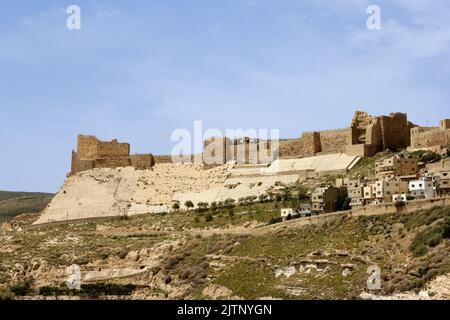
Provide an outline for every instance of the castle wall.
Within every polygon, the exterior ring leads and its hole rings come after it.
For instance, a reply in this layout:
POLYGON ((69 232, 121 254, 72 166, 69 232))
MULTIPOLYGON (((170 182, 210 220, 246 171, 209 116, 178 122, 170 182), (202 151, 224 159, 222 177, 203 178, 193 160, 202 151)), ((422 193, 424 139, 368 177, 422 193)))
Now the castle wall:
POLYGON ((337 130, 317 132, 307 132, 303 133, 300 139, 286 140, 280 140, 280 158, 305 157, 313 156, 321 152, 327 153, 338 152, 343 152, 349 140, 351 141, 351 129, 340 129, 342 130, 337 130))
POLYGON ((410 132, 412 125, 408 122, 406 113, 392 113, 388 116, 383 116, 379 117, 381 126, 381 146, 382 150, 390 149, 391 150, 395 150, 407 148, 410 144, 410 132))
POLYGON ((372 152, 376 152, 381 151, 382 147, 382 146, 381 124, 378 118, 374 118, 371 123, 367 126, 365 136, 365 144, 374 146, 372 148, 372 152))
POLYGON ((346 129, 323 131, 320 132, 320 144, 322 153, 337 153, 344 152, 347 145, 352 144, 352 133, 351 128, 346 128, 346 129))
POLYGON ((440 129, 442 130, 446 130, 450 129, 450 119, 445 119, 440 121, 440 129))
POLYGON ((344 153, 349 156, 368 157, 373 156, 378 150, 373 145, 367 144, 356 144, 354 145, 350 145, 346 146, 344 153))
POLYGON ((445 146, 450 145, 450 129, 445 130, 439 129, 441 128, 432 129, 421 131, 415 128, 411 132, 411 148, 428 148, 436 146, 445 146))
POLYGON ((96 158, 97 154, 97 150, 98 142, 97 138, 93 136, 89 136, 79 135, 77 141, 77 147, 78 159, 81 160, 92 160, 96 158))
POLYGON ((117 140, 111 140, 113 141, 109 142, 98 141, 97 152, 96 156, 99 158, 124 158, 129 157, 130 153, 130 145, 127 143, 118 143, 117 140))
POLYGON ((316 153, 321 152, 321 137, 319 132, 307 132, 303 133, 300 140, 301 144, 301 149, 300 149, 302 156, 314 156, 316 153))
POLYGON ((109 142, 100 141, 94 136, 89 136, 79 135, 77 139, 77 152, 72 151, 72 161, 70 174, 74 174, 95 168, 110 168, 123 167, 135 165, 136 168, 147 169, 154 165, 153 157, 151 154, 130 156, 130 145, 127 143, 119 143, 116 139, 109 142))
MULTIPOLYGON (((392 113, 388 116, 371 116, 366 112, 360 111, 356 111, 350 127, 344 129, 314 132, 306 132, 298 139, 284 139, 279 141, 279 158, 299 158, 313 156, 320 153, 324 154, 331 153, 345 153, 352 155, 364 157, 373 155, 381 151, 388 149, 392 150, 405 149, 410 145, 411 137, 411 129, 417 126, 408 121, 406 113, 392 113)), ((252 152, 249 152, 249 148, 253 147, 252 143, 245 142, 241 139, 233 142, 231 149, 234 156, 218 160, 223 163, 231 159, 243 159, 242 163, 260 163, 260 159, 250 159, 252 152), (242 145, 242 149, 238 147, 242 145)), ((450 128, 450 120, 441 122, 441 128, 450 128)), ((205 148, 209 143, 214 143, 214 138, 210 141, 205 141, 205 148)), ((206 159, 210 156, 205 151, 206 159)), ((216 147, 222 147, 221 142, 216 147)))
POLYGON ((154 160, 156 165, 157 164, 171 163, 173 162, 172 159, 171 155, 154 155, 154 160))
POLYGON ((279 143, 279 154, 280 158, 302 157, 303 151, 303 145, 302 140, 298 139, 289 139, 285 140, 280 140, 279 143))
POLYGON ((155 160, 152 154, 135 154, 131 155, 130 159, 131 161, 131 165, 135 168, 141 170, 149 169, 155 165, 155 160))
POLYGON ((231 143, 230 139, 223 137, 212 137, 204 141, 204 145, 203 162, 210 165, 217 164, 223 164, 230 160, 230 154, 231 143))

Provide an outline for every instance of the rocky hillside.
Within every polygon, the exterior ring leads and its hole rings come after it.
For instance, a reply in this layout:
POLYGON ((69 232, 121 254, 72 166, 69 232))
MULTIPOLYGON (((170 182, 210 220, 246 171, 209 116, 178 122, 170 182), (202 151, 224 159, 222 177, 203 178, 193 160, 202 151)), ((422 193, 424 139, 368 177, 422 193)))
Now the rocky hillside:
POLYGON ((104 217, 131 215, 144 213, 165 211, 172 207, 172 200, 174 192, 199 192, 223 183, 229 173, 229 167, 226 165, 207 170, 201 165, 193 164, 158 164, 148 170, 136 170, 132 167, 117 168, 113 169, 105 168, 98 168, 73 175, 66 180, 58 193, 36 223, 44 223, 59 221, 104 217))
POLYGON ((107 297, 111 299, 186 299, 248 298, 294 299, 417 298, 431 299, 450 298, 450 207, 440 207, 411 213, 364 217, 338 216, 315 225, 301 226, 300 219, 275 224, 282 202, 273 202, 186 213, 150 214, 123 219, 103 220, 76 225, 68 225, 32 230, 27 229, 23 222, 13 222, 2 226, 0 233, 0 296, 20 299, 25 296, 52 299, 57 295, 65 298, 107 297), (67 278, 66 268, 74 263, 81 267, 82 282, 81 291, 68 290, 64 283, 67 278), (381 289, 372 291, 367 289, 368 267, 376 265, 381 269, 381 289))
POLYGON ((19 192, 14 192, 0 191, 0 223, 10 220, 16 216, 25 213, 40 213, 46 207, 53 197, 53 194, 43 193, 19 192))

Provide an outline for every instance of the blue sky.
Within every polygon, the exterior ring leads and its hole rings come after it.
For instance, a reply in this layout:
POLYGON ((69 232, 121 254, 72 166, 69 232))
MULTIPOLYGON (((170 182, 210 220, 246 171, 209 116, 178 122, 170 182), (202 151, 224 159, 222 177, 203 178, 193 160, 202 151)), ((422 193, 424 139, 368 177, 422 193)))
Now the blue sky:
POLYGON ((193 129, 193 120, 203 120, 205 128, 279 128, 282 137, 298 137, 302 131, 348 127, 354 110, 361 109, 377 115, 397 111, 407 112, 411 121, 424 125, 436 125, 439 119, 449 117, 450 85, 450 2, 446 0, 187 0, 147 0, 119 1, 93 0, 50 1, 3 0, 0 14, 0 190, 58 191, 70 166, 70 150, 75 147, 77 133, 93 134, 103 139, 117 138, 131 143, 133 152, 169 153, 174 145, 170 140, 171 131, 178 128, 193 129), (372 32, 366 28, 366 9, 372 3, 381 7, 382 30, 372 32), (80 5, 82 29, 70 31, 66 27, 66 8, 72 4, 80 5))

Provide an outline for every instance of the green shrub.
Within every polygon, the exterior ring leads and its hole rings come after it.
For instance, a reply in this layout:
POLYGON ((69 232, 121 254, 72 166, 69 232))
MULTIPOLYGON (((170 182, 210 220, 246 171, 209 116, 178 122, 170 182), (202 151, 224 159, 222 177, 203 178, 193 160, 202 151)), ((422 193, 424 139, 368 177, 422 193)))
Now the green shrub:
POLYGON ((441 155, 435 152, 428 152, 423 155, 422 154, 421 160, 425 163, 431 163, 436 162, 441 160, 441 155))
POLYGON ((282 222, 282 218, 280 217, 272 217, 269 223, 270 224, 275 224, 280 223, 282 222))
POLYGON ((213 218, 212 214, 209 213, 205 215, 205 222, 209 222, 213 220, 213 218))
POLYGON ((184 203, 185 207, 189 209, 194 207, 194 205, 192 201, 189 200, 184 203))
POLYGON ((107 296, 116 295, 118 296, 131 295, 134 290, 136 289, 136 285, 130 284, 123 285, 110 283, 96 283, 92 284, 82 284, 80 294, 91 296, 98 296, 102 295, 107 296))
POLYGON ((39 295, 46 296, 51 296, 66 295, 70 295, 74 293, 76 293, 76 291, 68 289, 65 285, 66 284, 62 284, 60 287, 44 286, 39 288, 39 295))
POLYGON ((428 250, 428 248, 422 243, 420 243, 416 245, 411 245, 410 249, 414 257, 419 257, 424 255, 427 254, 428 250))
POLYGON ((200 202, 197 204, 198 208, 197 207, 196 212, 202 213, 208 211, 208 207, 209 207, 208 203, 202 202, 200 202))
POLYGON ((450 239, 450 223, 447 223, 443 228, 442 237, 445 239, 450 239))
POLYGON ((175 202, 174 204, 173 202, 172 209, 176 210, 180 209, 180 204, 177 202, 175 202))
POLYGON ((299 201, 303 201, 308 199, 308 189, 305 187, 301 185, 300 185, 297 190, 297 197, 299 201))
POLYGON ((17 296, 27 296, 32 294, 33 292, 32 286, 34 282, 34 280, 33 278, 29 278, 27 279, 21 283, 14 285, 10 287, 10 291, 16 295, 17 296))
MULTIPOLYGON (((440 244, 444 238, 448 238, 450 235, 450 221, 440 221, 433 225, 428 225, 425 229, 418 233, 412 242, 410 246, 410 250, 412 251, 413 255, 417 257, 426 254, 428 250, 428 247, 434 247, 440 244)), ((420 221, 422 225, 426 225, 427 219, 425 218, 423 222, 421 218, 420 221)))

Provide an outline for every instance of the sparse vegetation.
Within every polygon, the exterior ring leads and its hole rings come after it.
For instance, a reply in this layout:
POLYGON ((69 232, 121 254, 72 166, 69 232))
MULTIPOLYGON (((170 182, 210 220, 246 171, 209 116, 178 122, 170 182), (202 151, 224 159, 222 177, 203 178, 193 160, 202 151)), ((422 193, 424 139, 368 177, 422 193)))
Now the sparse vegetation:
POLYGON ((192 201, 189 200, 184 203, 185 207, 189 209, 194 208, 194 205, 192 201))
MULTIPOLYGON (((14 253, 0 252, 0 280, 9 285, 0 295, 5 298, 12 297, 16 299, 29 295, 56 296, 72 295, 94 298, 110 295, 122 296, 154 292, 166 298, 168 288, 186 288, 178 297, 182 299, 203 298, 203 289, 210 284, 226 287, 234 296, 249 299, 267 297, 289 299, 349 299, 357 297, 365 289, 367 277, 365 273, 369 265, 378 264, 383 271, 382 293, 386 294, 419 289, 440 275, 450 273, 450 207, 434 208, 413 213, 401 213, 379 216, 350 217, 340 216, 312 225, 296 228, 296 222, 247 230, 248 234, 236 235, 232 228, 255 222, 267 225, 281 222, 279 208, 284 202, 261 202, 245 197, 239 206, 231 201, 199 206, 205 208, 205 212, 177 211, 166 215, 154 214, 131 217, 127 220, 103 220, 99 223, 89 222, 78 225, 67 225, 20 232, 0 231, 0 237, 8 240, 5 248, 12 249, 14 253), (64 287, 52 284, 35 288, 33 282, 14 282, 7 271, 14 269, 16 264, 25 266, 18 271, 28 276, 35 267, 29 261, 29 251, 40 259, 39 264, 62 270, 75 262, 84 268, 108 266, 112 263, 140 266, 146 258, 134 258, 141 252, 175 240, 180 242, 161 254, 161 260, 140 276, 104 283, 92 284, 78 292, 72 292, 64 287), (161 287, 140 288, 141 279, 160 279, 161 287), (283 275, 276 277, 275 272, 295 265, 296 273, 289 277, 283 275), (347 276, 342 275, 344 265, 350 266, 347 276), (195 235, 190 233, 190 229, 195 230, 195 235)), ((298 192, 298 186, 288 186, 291 198, 286 204, 301 203, 299 194, 307 194, 306 190, 298 192)))
POLYGON ((0 191, 0 223, 10 220, 16 216, 25 213, 38 213, 45 209, 45 208, 54 196, 53 194, 41 193, 13 192, 0 191))

